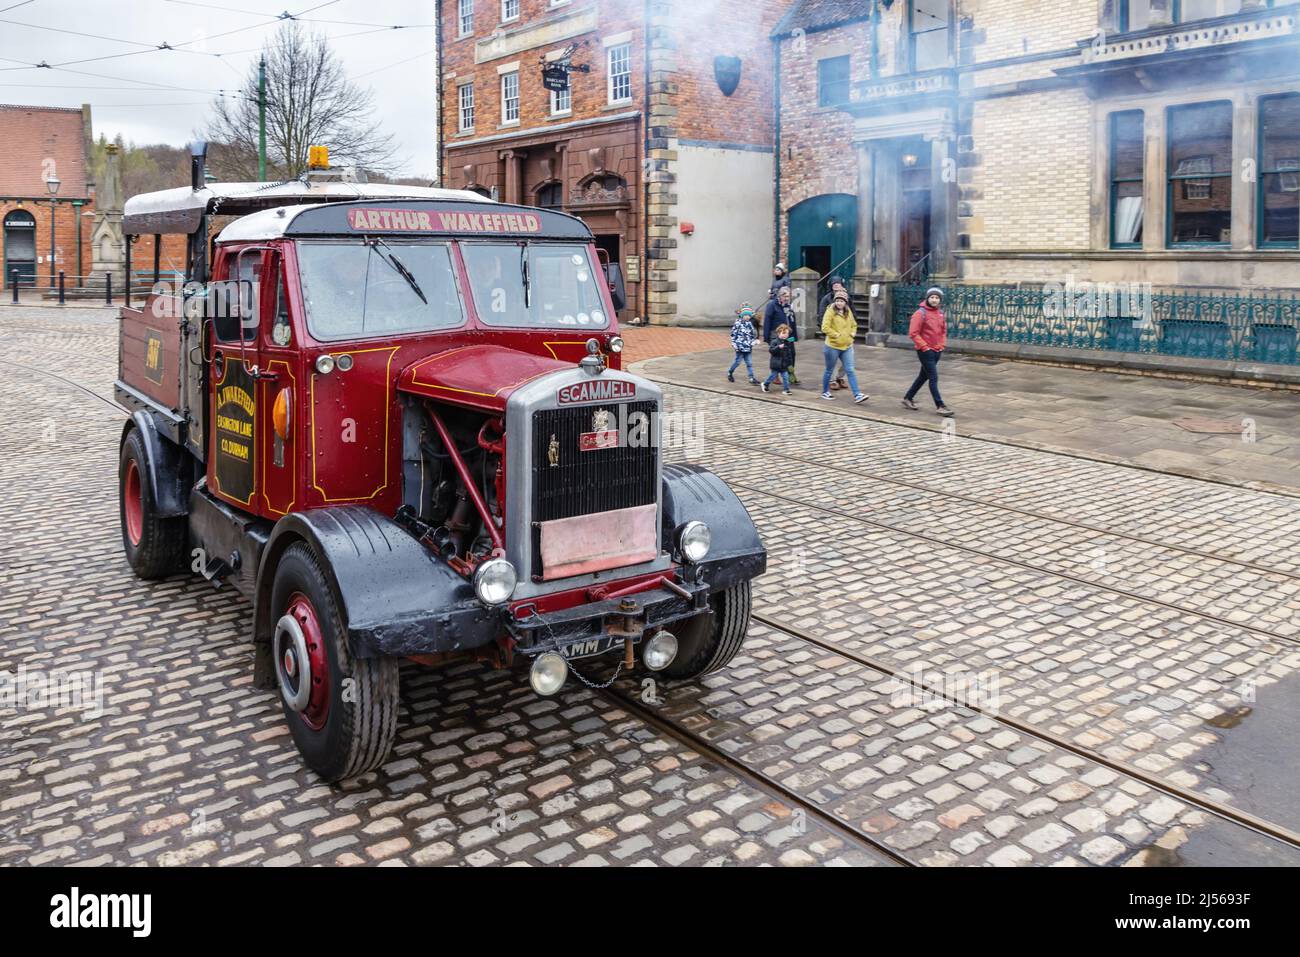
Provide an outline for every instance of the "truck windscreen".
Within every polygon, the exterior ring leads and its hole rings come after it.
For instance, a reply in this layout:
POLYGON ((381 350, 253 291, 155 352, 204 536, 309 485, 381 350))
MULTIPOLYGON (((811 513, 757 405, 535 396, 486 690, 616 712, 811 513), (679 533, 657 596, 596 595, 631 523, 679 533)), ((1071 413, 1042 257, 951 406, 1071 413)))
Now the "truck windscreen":
POLYGON ((506 326, 546 328, 601 328, 609 325, 600 293, 600 272, 593 269, 586 247, 577 244, 493 243, 467 243, 460 246, 479 316, 487 324, 506 326))
POLYGON ((460 326, 466 318, 447 244, 392 242, 379 244, 299 242, 298 259, 309 330, 315 338, 325 341, 406 334, 460 326))

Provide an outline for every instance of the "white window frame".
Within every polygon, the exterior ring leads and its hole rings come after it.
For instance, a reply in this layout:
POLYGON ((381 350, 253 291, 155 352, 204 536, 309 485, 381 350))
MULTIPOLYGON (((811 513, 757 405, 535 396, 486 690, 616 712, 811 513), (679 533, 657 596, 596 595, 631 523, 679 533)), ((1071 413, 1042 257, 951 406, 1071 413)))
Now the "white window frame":
POLYGON ((608 47, 606 53, 607 85, 607 102, 611 105, 632 102, 632 76, 631 43, 618 43, 608 47), (616 82, 621 77, 626 77, 626 96, 616 96, 616 82), (625 65, 625 72, 615 74, 615 62, 616 56, 623 60, 625 65))
POLYGON ((457 21, 458 29, 457 38, 463 38, 472 35, 473 31, 474 7, 474 0, 457 0, 457 21))
POLYGON ((517 125, 520 121, 520 74, 518 70, 501 73, 500 89, 501 93, 501 119, 502 125, 517 125), (513 79, 513 98, 507 96, 507 89, 513 79), (513 118, 510 114, 511 99, 513 99, 514 112, 513 118))
POLYGON ((570 86, 562 93, 553 90, 549 91, 550 97, 550 114, 552 117, 561 116, 569 116, 572 112, 572 77, 570 77, 570 86), (560 106, 562 95, 566 104, 562 107, 560 106))
POLYGON ((457 85, 457 101, 458 133, 473 132, 475 125, 475 118, 474 85, 471 80, 457 85), (468 104, 466 100, 466 92, 468 92, 468 104), (465 122, 468 115, 468 123, 465 122))
POLYGON ((522 0, 501 0, 501 22, 506 23, 518 20, 521 14, 521 8, 522 0), (513 13, 509 12, 513 9, 513 13))

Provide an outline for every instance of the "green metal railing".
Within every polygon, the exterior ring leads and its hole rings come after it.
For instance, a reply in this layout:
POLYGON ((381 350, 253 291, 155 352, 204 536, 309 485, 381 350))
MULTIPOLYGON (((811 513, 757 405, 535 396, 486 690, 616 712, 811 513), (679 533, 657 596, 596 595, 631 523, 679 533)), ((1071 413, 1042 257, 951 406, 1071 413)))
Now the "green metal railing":
MULTIPOLYGON (((1254 296, 1220 293, 1188 293, 1097 287, 1090 298, 1086 288, 1037 287, 944 284, 944 306, 950 338, 1050 346, 1086 350, 1107 350, 1241 361, 1300 364, 1300 295, 1254 296)), ((907 334, 910 317, 918 307, 927 288, 923 284, 894 287, 893 332, 907 334)))

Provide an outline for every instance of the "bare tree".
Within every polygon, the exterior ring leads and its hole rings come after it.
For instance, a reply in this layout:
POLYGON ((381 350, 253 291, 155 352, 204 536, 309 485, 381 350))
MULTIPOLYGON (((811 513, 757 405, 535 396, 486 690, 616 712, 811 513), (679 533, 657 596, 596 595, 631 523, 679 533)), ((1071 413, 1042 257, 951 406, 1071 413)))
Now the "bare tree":
MULTIPOLYGON (((324 37, 292 23, 284 25, 263 49, 266 62, 266 122, 268 178, 295 179, 307 168, 308 146, 316 144, 329 146, 332 164, 353 165, 381 173, 396 171, 394 141, 373 122, 373 94, 348 79, 342 65, 324 37)), ((258 144, 258 70, 255 61, 237 97, 218 97, 206 137, 213 145, 209 158, 210 168, 223 180, 256 180, 258 144)))

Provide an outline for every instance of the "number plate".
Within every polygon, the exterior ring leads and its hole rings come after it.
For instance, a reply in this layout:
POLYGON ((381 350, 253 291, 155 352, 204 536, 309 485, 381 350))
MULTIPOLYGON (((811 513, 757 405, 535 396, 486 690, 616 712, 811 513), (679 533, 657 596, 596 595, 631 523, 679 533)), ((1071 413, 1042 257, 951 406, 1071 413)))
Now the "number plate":
POLYGON ((565 659, 572 660, 596 656, 612 650, 623 641, 621 637, 605 635, 584 639, 561 648, 561 653, 565 659))

